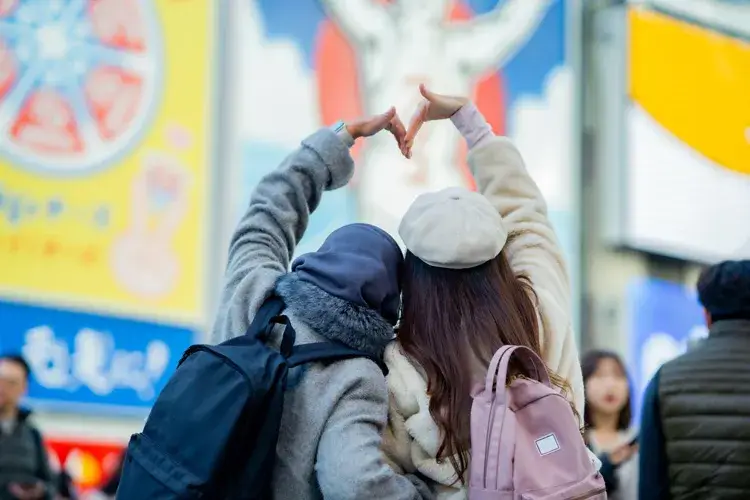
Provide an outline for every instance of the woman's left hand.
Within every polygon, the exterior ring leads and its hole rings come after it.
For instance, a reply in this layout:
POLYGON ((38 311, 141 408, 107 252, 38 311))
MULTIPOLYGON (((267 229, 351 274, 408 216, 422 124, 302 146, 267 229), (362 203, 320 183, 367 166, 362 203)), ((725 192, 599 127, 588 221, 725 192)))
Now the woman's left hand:
POLYGON ((346 126, 347 130, 355 140, 361 137, 369 137, 383 130, 389 131, 394 137, 401 152, 405 154, 406 130, 394 107, 392 107, 384 113, 372 117, 355 120, 347 123, 346 126))

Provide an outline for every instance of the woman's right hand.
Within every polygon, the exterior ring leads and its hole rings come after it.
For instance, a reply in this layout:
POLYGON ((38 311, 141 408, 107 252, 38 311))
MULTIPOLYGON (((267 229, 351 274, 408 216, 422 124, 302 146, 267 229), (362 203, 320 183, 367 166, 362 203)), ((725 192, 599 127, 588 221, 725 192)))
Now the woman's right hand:
POLYGON ((405 142, 407 157, 411 157, 411 149, 415 138, 420 129, 425 122, 450 118, 463 106, 469 102, 468 98, 463 97, 442 95, 429 91, 424 84, 420 84, 419 89, 421 94, 425 99, 418 107, 410 122, 406 135, 405 142))

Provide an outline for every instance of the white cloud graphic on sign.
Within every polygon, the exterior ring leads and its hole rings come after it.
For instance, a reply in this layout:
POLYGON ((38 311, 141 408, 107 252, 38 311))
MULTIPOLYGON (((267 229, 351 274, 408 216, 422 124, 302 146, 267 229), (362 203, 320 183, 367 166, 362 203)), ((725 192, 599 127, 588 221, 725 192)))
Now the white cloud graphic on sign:
POLYGON ((56 338, 52 329, 45 325, 32 328, 26 332, 24 345, 22 349, 22 354, 30 365, 35 378, 41 385, 50 388, 67 388, 70 383, 69 371, 70 363, 67 344, 63 341, 56 338))
POLYGON ((84 327, 75 337, 75 353, 73 357, 73 375, 82 382, 94 393, 100 395, 109 394, 112 390, 112 383, 106 371, 107 357, 108 352, 112 347, 112 341, 102 333, 84 327))
POLYGON ((305 63, 303 55, 292 40, 267 39, 262 14, 255 0, 238 2, 240 42, 236 50, 240 53, 238 78, 242 85, 239 90, 236 120, 242 138, 296 149, 301 140, 318 128, 320 120, 317 98, 316 83, 312 73, 305 63))
POLYGON ((163 375, 169 361, 170 355, 170 351, 167 345, 158 339, 149 343, 146 350, 146 370, 153 380, 157 380, 163 375))
POLYGON ((167 344, 160 340, 154 340, 148 343, 144 351, 118 349, 111 334, 89 328, 82 328, 76 334, 71 346, 56 336, 54 331, 48 326, 37 326, 27 331, 22 352, 30 364, 35 381, 44 388, 71 390, 84 386, 97 396, 107 396, 117 389, 129 389, 134 391, 141 400, 148 401, 156 395, 156 384, 166 372, 171 356, 171 352, 167 344))

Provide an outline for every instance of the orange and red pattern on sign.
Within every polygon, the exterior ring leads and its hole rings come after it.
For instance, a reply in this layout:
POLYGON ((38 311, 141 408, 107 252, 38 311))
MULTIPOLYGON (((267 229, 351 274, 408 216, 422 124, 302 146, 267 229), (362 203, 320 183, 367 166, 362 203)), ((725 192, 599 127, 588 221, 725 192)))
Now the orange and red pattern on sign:
POLYGON ((56 470, 65 469, 71 477, 77 487, 83 490, 87 490, 101 486, 110 476, 118 466, 121 455, 124 449, 124 445, 119 443, 104 443, 100 442, 47 439, 46 443, 52 468, 56 470))

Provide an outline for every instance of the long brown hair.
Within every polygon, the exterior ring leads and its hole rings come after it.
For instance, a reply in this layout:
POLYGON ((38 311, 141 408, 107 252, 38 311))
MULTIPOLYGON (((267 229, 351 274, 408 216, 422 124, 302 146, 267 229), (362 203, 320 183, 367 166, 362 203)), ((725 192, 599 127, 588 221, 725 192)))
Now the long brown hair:
MULTIPOLYGON (((403 308, 399 331, 399 340, 404 352, 420 365, 425 372, 430 400, 429 410, 441 433, 442 441, 436 457, 440 461, 448 458, 456 471, 458 480, 463 483, 469 460, 471 391, 476 373, 470 367, 480 364, 486 368, 495 352, 504 345, 519 345, 529 347, 542 356, 536 307, 536 296, 528 279, 514 274, 503 251, 495 259, 476 267, 458 270, 432 267, 428 265, 407 251, 403 285, 403 308)), ((566 381, 550 372, 551 381, 565 392, 570 390, 566 381)))

